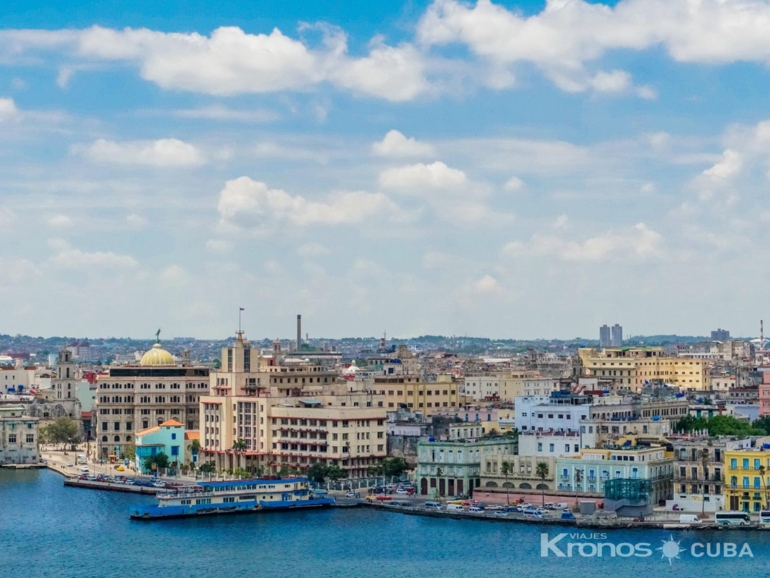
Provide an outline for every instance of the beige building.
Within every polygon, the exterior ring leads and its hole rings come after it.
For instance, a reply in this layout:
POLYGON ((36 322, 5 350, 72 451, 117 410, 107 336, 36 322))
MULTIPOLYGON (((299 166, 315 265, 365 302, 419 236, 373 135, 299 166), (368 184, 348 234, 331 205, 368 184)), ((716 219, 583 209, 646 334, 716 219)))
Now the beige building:
POLYGON ((123 447, 134 443, 136 431, 146 429, 172 419, 184 424, 187 430, 197 430, 199 426, 199 397, 209 394, 209 368, 185 363, 177 364, 171 354, 157 343, 143 355, 138 365, 110 367, 108 375, 98 376, 94 414, 98 456, 119 455, 123 447))
POLYGON ((711 360, 668 356, 662 347, 651 347, 647 348, 606 348, 600 351, 594 348, 583 348, 578 351, 585 376, 614 380, 619 386, 632 391, 639 391, 648 382, 660 381, 677 386, 683 390, 703 391, 711 389, 711 379, 710 374, 711 360))
POLYGON ((461 407, 460 385, 451 375, 439 375, 436 381, 430 382, 422 381, 419 376, 407 375, 399 375, 395 376, 375 376, 372 387, 380 395, 384 396, 385 406, 389 411, 394 411, 401 406, 406 406, 412 411, 421 412, 428 417, 438 413, 440 408, 457 408, 461 407))
POLYGON ((386 436, 386 409, 383 395, 362 388, 360 383, 341 380, 336 372, 299 360, 284 358, 279 342, 275 343, 271 356, 262 356, 239 333, 234 346, 223 350, 221 371, 211 374, 212 395, 203 397, 200 402, 202 416, 201 431, 202 461, 212 461, 219 471, 242 469, 250 473, 275 474, 283 469, 302 471, 319 462, 338 465, 347 471, 350 478, 365 477, 367 468, 380 462, 387 455, 386 436), (239 441, 243 441, 243 449, 234 449, 239 441))

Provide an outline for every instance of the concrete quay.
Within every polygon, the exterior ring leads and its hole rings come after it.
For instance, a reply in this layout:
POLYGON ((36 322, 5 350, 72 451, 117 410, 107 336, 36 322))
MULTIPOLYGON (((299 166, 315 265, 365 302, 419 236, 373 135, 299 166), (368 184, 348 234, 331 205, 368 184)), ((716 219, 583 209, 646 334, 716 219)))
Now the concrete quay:
POLYGON ((108 491, 139 494, 154 495, 160 492, 165 492, 169 490, 163 488, 159 488, 112 483, 110 482, 102 482, 87 480, 81 480, 77 478, 70 478, 63 481, 65 486, 108 491))

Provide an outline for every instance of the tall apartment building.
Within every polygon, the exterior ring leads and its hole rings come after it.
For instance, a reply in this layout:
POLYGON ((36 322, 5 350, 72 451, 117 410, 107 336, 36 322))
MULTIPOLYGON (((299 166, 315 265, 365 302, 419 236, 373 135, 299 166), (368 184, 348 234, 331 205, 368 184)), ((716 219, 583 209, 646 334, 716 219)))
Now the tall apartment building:
POLYGON ((611 347, 622 347, 623 339, 623 328, 618 324, 614 324, 611 329, 611 347))
POLYGON ((98 455, 105 456, 112 454, 119 455, 124 447, 134 443, 136 432, 157 425, 171 419, 175 419, 186 426, 187 430, 197 430, 199 426, 199 398, 209 393, 209 368, 186 363, 177 364, 171 354, 157 343, 143 355, 138 365, 110 367, 108 375, 98 376, 95 409, 95 433, 98 455))
POLYGON ((285 359, 279 342, 274 343, 272 354, 263 356, 239 332, 234 346, 223 349, 221 370, 211 374, 212 394, 201 399, 201 435, 202 455, 199 461, 213 462, 219 471, 240 468, 255 474, 276 474, 283 469, 304 470, 316 463, 335 464, 346 470, 350 478, 365 477, 367 468, 380 462, 387 455, 386 434, 386 412, 383 395, 361 388, 361 384, 340 380, 338 374, 320 365, 310 364, 298 359, 285 359), (233 449, 240 439, 245 447, 242 451, 233 449))
POLYGON ((611 332, 610 327, 605 324, 600 327, 600 333, 599 344, 600 348, 611 347, 612 343, 611 338, 611 332))
POLYGON ((638 391, 647 383, 662 382, 677 386, 684 390, 702 391, 711 389, 710 360, 704 359, 668 356, 662 347, 651 347, 647 348, 609 348, 599 351, 594 348, 582 348, 578 352, 585 376, 614 380, 619 386, 632 391, 638 391))
POLYGON ((24 406, 0 406, 0 464, 30 464, 39 462, 38 439, 38 418, 24 415, 24 406))

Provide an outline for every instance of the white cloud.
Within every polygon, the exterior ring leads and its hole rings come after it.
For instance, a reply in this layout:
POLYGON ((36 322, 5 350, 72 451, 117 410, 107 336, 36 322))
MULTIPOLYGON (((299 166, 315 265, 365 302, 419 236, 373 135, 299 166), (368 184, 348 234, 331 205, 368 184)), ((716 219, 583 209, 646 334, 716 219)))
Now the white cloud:
POLYGON ((252 123, 265 123, 272 122, 279 119, 280 115, 272 111, 259 109, 249 110, 232 109, 224 106, 212 105, 212 106, 190 109, 183 109, 172 111, 173 115, 180 118, 239 122, 252 123))
POLYGON ((330 253, 329 249, 322 245, 318 243, 313 242, 309 242, 300 246, 297 250, 297 254, 301 257, 306 258, 310 258, 328 255, 330 253))
POLYGON ((125 219, 127 225, 133 228, 138 229, 144 228, 148 222, 147 218, 140 215, 134 214, 128 214, 125 219))
POLYGON ((428 143, 419 142, 413 137, 409 138, 405 137, 402 133, 396 130, 390 130, 381 141, 374 143, 372 148, 375 155, 386 157, 430 157, 435 156, 435 150, 433 146, 428 143))
POLYGON ((137 65, 143 78, 165 89, 190 91, 223 96, 248 93, 264 93, 289 90, 307 90, 323 81, 358 93, 394 101, 411 100, 428 90, 428 83, 424 76, 423 55, 410 45, 387 46, 378 37, 372 41, 368 54, 360 58, 348 56, 346 35, 331 26, 320 27, 325 36, 322 46, 316 50, 283 34, 276 28, 269 34, 249 34, 237 27, 220 27, 207 36, 196 33, 168 33, 143 29, 116 30, 95 26, 87 29, 59 31, 25 30, 11 30, 0 33, 0 57, 4 47, 7 57, 19 57, 33 50, 59 51, 86 62, 101 61, 128 61, 137 65))
POLYGON ((209 253, 216 254, 223 254, 228 253, 232 249, 231 245, 227 241, 215 239, 211 239, 206 242, 206 249, 209 253))
POLYGON ((499 282, 493 277, 489 275, 485 275, 473 284, 473 288, 476 293, 484 295, 499 295, 503 293, 503 289, 499 282))
POLYGON ((173 138, 150 141, 131 141, 119 142, 100 139, 85 147, 74 147, 73 152, 83 154, 93 161, 100 163, 126 165, 141 165, 157 167, 178 168, 197 166, 204 163, 205 159, 195 146, 173 138))
POLYGON ((328 195, 322 200, 314 201, 298 195, 294 196, 280 189, 271 189, 264 183, 253 180, 247 177, 242 177, 227 182, 219 197, 218 208, 221 223, 225 228, 244 229, 263 233, 279 224, 287 222, 300 227, 317 225, 322 226, 350 225, 359 224, 371 219, 395 221, 405 221, 409 218, 386 196, 381 193, 353 192, 339 192, 328 195))
POLYGON ((518 258, 525 257, 553 257, 564 261, 579 262, 601 262, 617 259, 626 259, 630 258, 643 259, 659 258, 663 255, 663 239, 661 235, 647 227, 644 223, 639 223, 631 229, 620 231, 609 231, 601 235, 588 238, 582 241, 565 240, 554 236, 534 234, 528 242, 513 241, 502 248, 503 256, 518 258))
POLYGON ((569 224, 569 219, 567 215, 563 214, 557 217, 554 222, 553 225, 554 228, 563 230, 567 228, 569 224))
POLYGON ((50 217, 47 221, 48 225, 55 228, 65 228, 69 227, 73 224, 72 220, 69 216, 65 215, 55 215, 50 217))
POLYGON ((173 288, 181 287, 187 285, 190 281, 190 276, 185 269, 178 265, 172 265, 162 270, 159 277, 161 283, 164 287, 173 288))
MULTIPOLYGON (((613 92, 631 89, 630 78, 622 71, 591 75, 585 67, 613 50, 645 50, 661 46, 677 61, 714 64, 741 61, 770 63, 770 42, 767 31, 770 20, 770 4, 748 0, 703 0, 690 2, 663 0, 622 0, 613 7, 579 0, 548 0, 543 11, 529 16, 483 0, 471 5, 455 0, 436 0, 427 10, 418 27, 418 39, 425 46, 461 43, 479 58, 489 60, 500 66, 523 62, 533 63, 564 90, 578 91, 590 88, 613 92)), ((635 90, 641 98, 654 98, 654 91, 647 86, 635 90)))
POLYGON ((524 182, 519 178, 515 176, 509 178, 504 185, 504 189, 508 191, 515 192, 521 190, 524 186, 524 182))
POLYGON ((408 192, 425 193, 434 190, 460 189, 469 186, 469 180, 463 171, 449 167, 443 162, 437 161, 427 165, 422 163, 406 166, 388 169, 381 173, 379 177, 380 187, 408 192))
POLYGON ((68 270, 99 269, 132 269, 138 266, 138 261, 131 256, 99 251, 95 252, 86 252, 72 247, 63 240, 54 239, 49 242, 49 246, 57 252, 49 258, 48 263, 57 268, 68 270))
POLYGON ((743 161, 741 155, 736 150, 728 149, 724 151, 721 160, 708 169, 703 171, 704 176, 720 179, 728 179, 738 174, 741 170, 743 166, 743 161))
POLYGON ((0 206, 0 234, 9 230, 10 230, 16 221, 16 214, 9 208, 0 206))
POLYGON ((2 122, 17 119, 19 115, 19 111, 16 106, 14 100, 10 98, 0 98, 0 122, 2 122))

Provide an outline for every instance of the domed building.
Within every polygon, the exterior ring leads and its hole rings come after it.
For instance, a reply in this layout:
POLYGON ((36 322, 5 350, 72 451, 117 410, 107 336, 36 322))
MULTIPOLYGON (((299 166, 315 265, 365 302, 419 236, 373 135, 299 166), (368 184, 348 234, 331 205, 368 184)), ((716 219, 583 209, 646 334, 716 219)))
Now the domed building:
POLYGON ((99 457, 120 456, 124 448, 135 443, 136 432, 157 426, 169 420, 176 420, 188 431, 198 430, 200 421, 199 398, 210 393, 209 367, 191 364, 187 355, 178 364, 172 354, 161 346, 158 331, 156 343, 143 354, 138 364, 117 366, 110 366, 108 375, 99 375, 97 379, 95 418, 95 435, 97 443, 97 453, 99 457))
POLYGON ((146 352, 142 357, 140 361, 140 366, 146 367, 159 366, 175 366, 175 361, 173 357, 169 352, 162 348, 159 342, 156 342, 151 349, 146 352))

